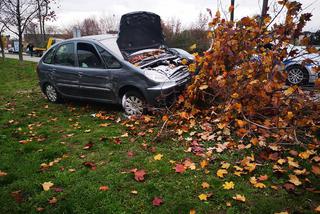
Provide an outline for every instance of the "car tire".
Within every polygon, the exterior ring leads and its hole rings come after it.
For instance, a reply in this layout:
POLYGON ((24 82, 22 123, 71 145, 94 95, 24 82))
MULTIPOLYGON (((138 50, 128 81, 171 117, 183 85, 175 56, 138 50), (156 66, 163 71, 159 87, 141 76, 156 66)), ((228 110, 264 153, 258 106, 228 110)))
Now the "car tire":
POLYGON ((61 96, 56 89, 52 84, 49 83, 44 86, 44 93, 49 101, 53 103, 59 103, 61 100, 61 96))
POLYGON ((286 81, 288 85, 307 85, 309 81, 309 74, 307 70, 303 67, 299 65, 292 65, 294 66, 290 66, 286 69, 287 71, 287 79, 286 81))
POLYGON ((142 94, 137 91, 127 91, 122 97, 122 107, 127 115, 141 115, 145 113, 146 111, 146 102, 142 94))

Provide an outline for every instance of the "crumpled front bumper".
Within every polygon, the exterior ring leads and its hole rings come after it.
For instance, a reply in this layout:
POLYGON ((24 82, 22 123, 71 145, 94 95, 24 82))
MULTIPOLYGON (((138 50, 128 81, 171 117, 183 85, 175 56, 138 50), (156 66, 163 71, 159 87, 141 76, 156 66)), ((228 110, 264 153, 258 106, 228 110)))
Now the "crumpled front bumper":
POLYGON ((161 83, 158 85, 153 87, 147 88, 146 93, 146 99, 148 104, 152 106, 166 106, 171 105, 187 86, 190 82, 191 80, 191 76, 188 76, 188 77, 184 79, 179 81, 165 82, 161 83))

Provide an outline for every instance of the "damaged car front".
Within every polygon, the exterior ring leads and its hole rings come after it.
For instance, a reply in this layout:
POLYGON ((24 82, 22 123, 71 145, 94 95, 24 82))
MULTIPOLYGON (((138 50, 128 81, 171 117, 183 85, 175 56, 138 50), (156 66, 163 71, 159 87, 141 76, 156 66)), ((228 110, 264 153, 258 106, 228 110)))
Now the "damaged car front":
MULTIPOLYGON (((188 62, 192 62, 194 56, 180 49, 171 49, 166 46, 162 30, 160 17, 154 13, 146 12, 136 12, 123 15, 120 22, 120 29, 117 41, 118 46, 124 59, 139 69, 149 80, 153 82, 152 86, 145 88, 144 93, 147 104, 152 106, 167 105, 173 102, 177 94, 179 94, 184 89, 191 78, 188 68, 182 61, 184 58, 188 62)), ((122 104, 125 110, 126 110, 125 102, 122 98, 122 104)))

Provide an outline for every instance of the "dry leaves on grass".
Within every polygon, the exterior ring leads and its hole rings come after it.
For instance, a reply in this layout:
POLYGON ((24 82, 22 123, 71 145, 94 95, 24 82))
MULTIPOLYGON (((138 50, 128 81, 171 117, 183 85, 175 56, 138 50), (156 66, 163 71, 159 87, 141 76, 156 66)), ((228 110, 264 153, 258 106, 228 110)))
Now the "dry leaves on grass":
POLYGON ((54 184, 50 181, 48 182, 44 182, 42 185, 44 191, 49 191, 52 186, 53 188, 54 184))
POLYGON ((52 197, 52 198, 48 200, 48 203, 52 205, 55 205, 58 201, 56 197, 52 197))
POLYGON ((130 170, 134 175, 134 179, 139 182, 144 181, 145 178, 144 177, 146 174, 145 170, 139 170, 135 168, 135 169, 130 170))
POLYGON ((227 173, 228 175, 228 171, 224 169, 219 169, 216 174, 217 174, 218 177, 223 178, 227 173))
POLYGON ((159 206, 163 204, 163 199, 159 197, 154 197, 154 198, 152 202, 153 205, 155 206, 159 206))
POLYGON ((246 200, 245 196, 244 195, 236 194, 233 198, 233 199, 241 202, 245 202, 246 200))
POLYGON ((158 161, 162 159, 163 155, 162 154, 158 154, 154 156, 154 160, 157 160, 158 161))
POLYGON ((7 173, 3 171, 0 170, 0 177, 8 176, 7 175, 7 173))
POLYGON ((101 191, 108 191, 109 189, 109 187, 107 186, 100 186, 99 189, 101 191))
POLYGON ((181 173, 185 172, 186 169, 184 165, 180 164, 176 164, 175 168, 175 172, 177 173, 181 173))
POLYGON ((234 189, 235 184, 231 181, 232 182, 226 182, 223 184, 223 188, 227 190, 234 189))
POLYGON ((207 189, 211 186, 206 182, 203 182, 201 185, 203 189, 207 189))
POLYGON ((202 194, 204 193, 201 194, 197 197, 202 201, 207 201, 208 195, 206 194, 202 194))

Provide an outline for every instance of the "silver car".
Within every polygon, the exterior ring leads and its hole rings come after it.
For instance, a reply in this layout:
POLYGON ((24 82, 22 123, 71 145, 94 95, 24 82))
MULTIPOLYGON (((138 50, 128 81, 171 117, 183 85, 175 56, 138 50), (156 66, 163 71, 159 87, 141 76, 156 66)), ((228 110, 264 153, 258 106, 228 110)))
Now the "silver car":
POLYGON ((320 58, 319 54, 308 54, 304 49, 303 51, 303 47, 297 46, 292 46, 288 49, 294 50, 294 48, 297 53, 298 52, 299 57, 289 58, 284 61, 285 67, 287 74, 287 83, 290 85, 309 85, 313 84, 316 80, 318 78, 320 78, 320 73, 315 72, 315 67, 320 66, 320 58), (311 60, 314 62, 312 63, 304 63, 305 60, 311 60))
POLYGON ((126 113, 130 115, 137 114, 141 114, 150 106, 166 105, 173 102, 175 98, 186 86, 191 78, 186 62, 190 62, 194 59, 192 55, 180 49, 171 49, 166 46, 162 30, 160 17, 154 13, 144 12, 136 12, 123 15, 120 22, 120 29, 118 35, 104 35, 85 37, 66 40, 55 45, 48 50, 41 59, 38 65, 37 70, 40 86, 49 101, 54 102, 58 102, 63 97, 77 98, 117 104, 121 104, 126 113))

